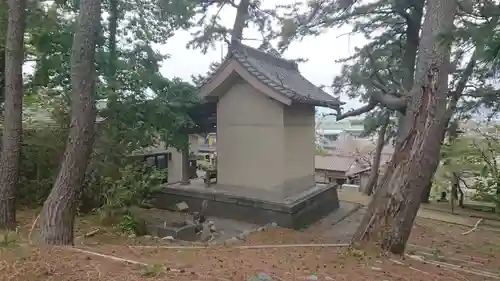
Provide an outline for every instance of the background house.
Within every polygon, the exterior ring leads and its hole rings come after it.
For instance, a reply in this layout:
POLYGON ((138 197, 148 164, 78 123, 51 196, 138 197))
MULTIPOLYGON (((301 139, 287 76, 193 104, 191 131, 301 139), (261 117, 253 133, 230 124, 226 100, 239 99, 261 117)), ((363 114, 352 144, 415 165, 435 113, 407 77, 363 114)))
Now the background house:
POLYGON ((330 148, 332 142, 339 140, 343 140, 351 138, 360 138, 364 130, 363 118, 357 117, 347 119, 339 121, 337 121, 335 116, 326 116, 316 120, 316 124, 317 134, 321 147, 326 149, 330 148))
MULTIPOLYGON (((367 183, 370 173, 376 145, 373 141, 365 139, 352 139, 348 140, 339 140, 332 143, 332 147, 326 155, 315 155, 315 178, 318 183, 336 183, 341 184, 348 183, 358 185, 362 188, 367 183)), ((385 168, 385 164, 390 161, 393 151, 393 147, 387 146, 382 150, 381 161, 381 169, 385 168)))

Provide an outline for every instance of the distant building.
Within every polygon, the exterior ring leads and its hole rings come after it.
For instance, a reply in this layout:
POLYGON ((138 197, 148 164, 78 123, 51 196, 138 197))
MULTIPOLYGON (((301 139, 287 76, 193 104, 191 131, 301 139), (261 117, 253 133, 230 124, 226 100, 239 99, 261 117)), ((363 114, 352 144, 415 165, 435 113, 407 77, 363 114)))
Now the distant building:
POLYGON ((216 133, 208 133, 203 137, 199 137, 198 140, 198 153, 212 153, 216 151, 217 136, 216 133))
MULTIPOLYGON (((342 184, 346 183, 358 185, 363 189, 368 180, 371 169, 376 146, 372 140, 364 139, 352 139, 350 140, 338 140, 331 143, 332 147, 327 155, 316 155, 315 160, 315 175, 317 183, 333 183, 342 184)), ((394 150, 392 146, 387 146, 382 150, 381 161, 381 169, 383 169, 386 163, 390 160, 394 150)))
POLYGON ((321 147, 326 149, 330 148, 331 142, 339 140, 343 140, 355 138, 360 138, 364 130, 364 118, 360 117, 349 118, 343 120, 337 121, 335 116, 326 116, 318 120, 316 120, 317 124, 317 138, 318 136, 317 144, 321 147))

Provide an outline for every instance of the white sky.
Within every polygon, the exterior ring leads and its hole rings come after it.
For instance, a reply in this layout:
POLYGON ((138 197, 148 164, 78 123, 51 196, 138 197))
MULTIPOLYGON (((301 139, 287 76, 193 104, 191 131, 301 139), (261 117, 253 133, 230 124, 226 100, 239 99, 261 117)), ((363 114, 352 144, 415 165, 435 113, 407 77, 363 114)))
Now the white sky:
MULTIPOLYGON (((333 29, 317 37, 309 37, 300 42, 294 42, 283 56, 287 58, 304 58, 309 60, 299 65, 299 69, 304 76, 317 86, 324 85, 330 86, 334 76, 340 73, 341 68, 341 64, 334 61, 348 56, 354 52, 354 48, 365 44, 366 42, 363 37, 357 36, 342 35, 350 31, 350 27, 346 27, 339 29, 333 29)), ((161 53, 169 54, 171 58, 165 61, 161 69, 162 74, 168 78, 179 77, 187 80, 191 80, 191 74, 205 74, 211 62, 221 60, 221 48, 225 47, 221 43, 214 49, 208 51, 205 55, 199 50, 192 50, 186 49, 186 44, 190 40, 191 36, 188 31, 178 31, 173 38, 169 39, 166 45, 159 46, 158 49, 161 53)), ((223 10, 221 18, 222 22, 229 27, 231 27, 237 10, 228 7, 223 10)), ((341 97, 341 100, 346 103, 344 110, 358 107, 362 104, 356 100, 350 100, 346 97, 341 97)), ((261 38, 257 30, 250 28, 244 30, 244 38, 261 38)), ((272 5, 293 3, 293 0, 273 0, 266 3, 274 2, 272 5)), ((255 41, 244 41, 244 43, 257 48, 261 42, 255 41)), ((271 8, 272 6, 263 4, 263 8, 271 8)))

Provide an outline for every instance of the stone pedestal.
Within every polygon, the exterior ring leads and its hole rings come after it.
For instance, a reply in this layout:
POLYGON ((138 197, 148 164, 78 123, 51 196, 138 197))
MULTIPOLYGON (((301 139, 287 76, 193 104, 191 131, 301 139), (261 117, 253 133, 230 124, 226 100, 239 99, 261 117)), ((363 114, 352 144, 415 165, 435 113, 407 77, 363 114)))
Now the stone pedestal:
POLYGON ((312 188, 295 197, 287 200, 277 201, 271 199, 266 195, 256 198, 247 197, 237 194, 226 192, 222 192, 218 189, 217 185, 213 188, 204 188, 200 183, 200 187, 178 186, 167 187, 158 195, 153 203, 156 208, 165 209, 180 202, 186 202, 189 207, 189 212, 197 212, 205 199, 208 203, 206 214, 208 216, 220 217, 262 225, 272 222, 276 223, 281 227, 300 229, 308 226, 335 210, 339 207, 339 203, 336 188, 328 185, 319 185, 312 188))

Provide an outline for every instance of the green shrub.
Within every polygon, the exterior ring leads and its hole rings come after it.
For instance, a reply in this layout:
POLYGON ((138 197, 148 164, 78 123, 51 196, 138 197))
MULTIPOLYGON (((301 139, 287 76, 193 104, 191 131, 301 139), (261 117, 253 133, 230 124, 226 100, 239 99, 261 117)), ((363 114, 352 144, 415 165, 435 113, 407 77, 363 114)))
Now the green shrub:
POLYGON ((50 192, 59 168, 61 158, 64 152, 67 135, 66 130, 61 127, 48 126, 26 129, 24 132, 21 157, 19 195, 18 200, 19 204, 30 207, 36 207, 42 205, 50 192))

